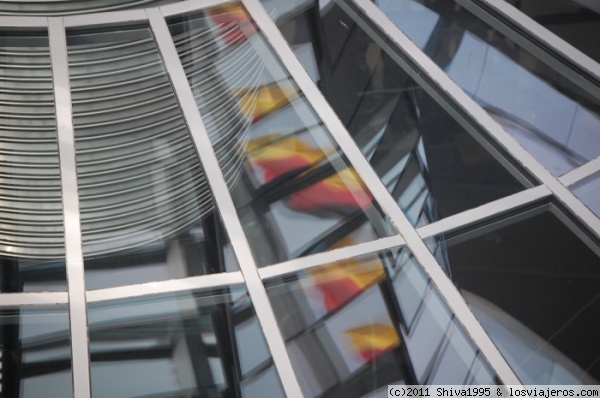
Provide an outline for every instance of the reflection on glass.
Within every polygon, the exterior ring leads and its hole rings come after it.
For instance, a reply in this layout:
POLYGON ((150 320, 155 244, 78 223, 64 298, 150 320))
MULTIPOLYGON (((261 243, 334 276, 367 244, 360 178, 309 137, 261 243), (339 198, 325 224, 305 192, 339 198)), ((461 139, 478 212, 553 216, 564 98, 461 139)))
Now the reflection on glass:
POLYGON ((117 2, 106 0, 65 0, 57 2, 6 1, 0 2, 0 15, 4 15, 11 16, 15 15, 36 16, 59 16, 122 10, 129 9, 158 6, 166 4, 175 3, 183 0, 124 0, 117 2))
POLYGON ((524 384, 575 384, 586 383, 597 384, 600 379, 600 346, 597 340, 600 330, 597 320, 600 313, 600 248, 594 243, 584 243, 578 236, 586 236, 573 225, 568 227, 559 220, 566 217, 552 205, 536 209, 482 228, 454 233, 432 239, 430 244, 440 263, 445 268, 473 311, 524 384))
POLYGON ((311 397, 325 395, 330 396, 359 397, 366 396, 391 384, 496 384, 496 378, 445 304, 408 249, 400 249, 341 261, 283 277, 267 280, 266 286, 293 365, 305 395, 311 397))
POLYGON ((550 2, 543 0, 505 0, 509 3, 555 34, 598 62, 600 62, 600 48, 596 39, 600 36, 600 7, 599 2, 575 0, 554 0, 550 2))
POLYGON ((283 391, 249 298, 242 287, 217 289, 89 304, 89 310, 92 390, 94 398, 140 397, 284 397, 283 391))
POLYGON ((348 162, 303 95, 275 57, 255 25, 240 5, 230 4, 202 13, 169 19, 168 23, 198 105, 217 155, 224 150, 238 152, 242 159, 221 157, 220 163, 226 177, 230 168, 241 171, 241 178, 230 191, 258 264, 266 265, 341 246, 375 239, 392 233, 367 188, 348 162))
POLYGON ((73 397, 72 387, 71 356, 68 313, 66 307, 57 306, 45 307, 24 307, 12 309, 4 309, 0 311, 0 384, 2 397, 28 398, 47 397, 73 397))
POLYGON ((600 217, 600 174, 596 173, 595 175, 588 178, 572 187, 571 189, 574 194, 583 201, 584 204, 600 217))
POLYGON ((461 124, 454 119, 399 66, 388 47, 382 47, 376 36, 364 30, 358 17, 352 16, 333 2, 319 9, 316 3, 290 0, 272 1, 262 0, 274 15, 282 15, 275 20, 298 56, 392 195, 414 225, 423 225, 520 191, 524 185, 495 159, 501 155, 492 154, 480 145, 461 124))
MULTIPOLYGON (((146 26, 101 30, 68 31, 68 47, 72 89, 80 202, 87 288, 92 289, 234 270, 237 266, 219 216, 215 213, 213 200, 201 166, 150 31, 146 26)), ((236 159, 236 154, 225 150, 220 156, 236 159)), ((234 179, 239 173, 234 171, 228 178, 234 179)))
POLYGON ((12 31, 2 30, 0 34, 0 71, 1 75, 0 98, 2 109, 0 122, 0 292, 45 291, 66 290, 66 278, 64 262, 64 249, 62 199, 51 67, 47 32, 29 31, 12 31))
POLYGON ((391 20, 441 68, 494 118, 554 175, 560 175, 600 155, 600 100, 588 91, 585 85, 580 86, 478 18, 455 1, 439 0, 376 0, 378 4, 391 20))

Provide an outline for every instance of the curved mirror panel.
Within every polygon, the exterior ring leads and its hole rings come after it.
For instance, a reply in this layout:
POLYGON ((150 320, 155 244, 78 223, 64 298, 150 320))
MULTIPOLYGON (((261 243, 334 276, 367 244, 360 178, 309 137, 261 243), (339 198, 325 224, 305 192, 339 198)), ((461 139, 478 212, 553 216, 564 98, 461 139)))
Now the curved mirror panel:
POLYGON ((550 2, 543 0, 505 0, 541 25, 572 45, 596 61, 600 63, 600 48, 596 39, 600 36, 600 4, 594 1, 582 0, 555 0, 550 2))
POLYGON ((600 310, 600 247, 569 221, 565 215, 553 205, 548 205, 476 228, 439 236, 429 242, 439 262, 459 289, 474 313, 524 384, 600 384, 600 347, 596 337, 600 332, 600 325, 597 321, 600 310))
POLYGON ((387 396, 386 387, 391 384, 495 384, 497 380, 493 373, 408 249, 398 249, 349 259, 267 280, 265 284, 291 359, 306 397, 327 396, 360 397, 387 396))
POLYGON ((235 171, 242 174, 230 191, 257 262, 261 266, 389 235, 393 232, 361 179, 351 166, 302 93, 275 57, 262 34, 240 5, 230 4, 201 13, 168 19, 168 24, 209 135, 226 178, 235 171), (229 151, 239 155, 225 156, 220 155, 229 151))
POLYGON ((60 306, 48 306, 44 307, 28 306, 17 308, 0 310, 0 393, 2 397, 21 398, 50 397, 73 397, 69 321, 67 308, 60 306))
POLYGON ((463 7, 462 1, 430 0, 377 0, 377 4, 397 26, 441 68, 554 175, 560 175, 600 155, 600 100, 597 95, 597 88, 586 82, 580 83, 580 73, 565 73, 522 47, 517 43, 463 7))
POLYGON ((92 391, 94 398, 157 397, 284 397, 283 390, 248 295, 242 286, 182 293, 88 304, 92 391))
POLYGON ((398 63, 393 50, 380 36, 360 23, 360 17, 345 11, 333 2, 319 8, 317 2, 301 2, 289 0, 273 1, 264 0, 264 4, 276 18, 276 22, 297 55, 370 163, 413 225, 424 225, 517 192, 529 185, 528 181, 500 164, 506 160, 494 150, 484 146, 472 136, 473 130, 467 123, 455 119, 429 94, 412 79, 398 63))
POLYGON ((600 173, 596 173, 596 174, 575 185, 571 188, 572 192, 591 210, 600 217, 600 173))
MULTIPOLYGON (((133 27, 113 27, 100 30, 68 30, 67 37, 73 106, 83 245, 87 288, 91 289, 236 270, 237 265, 219 215, 215 213, 214 202, 197 154, 150 31, 146 26, 133 27)), ((239 173, 233 164, 228 178, 235 179, 239 173)), ((240 156, 226 150, 221 155, 229 159, 240 156)))
POLYGON ((1 30, 0 35, 0 71, 1 75, 0 98, 0 292, 45 291, 66 290, 66 277, 64 261, 64 242, 61 186, 51 66, 47 31, 1 30))

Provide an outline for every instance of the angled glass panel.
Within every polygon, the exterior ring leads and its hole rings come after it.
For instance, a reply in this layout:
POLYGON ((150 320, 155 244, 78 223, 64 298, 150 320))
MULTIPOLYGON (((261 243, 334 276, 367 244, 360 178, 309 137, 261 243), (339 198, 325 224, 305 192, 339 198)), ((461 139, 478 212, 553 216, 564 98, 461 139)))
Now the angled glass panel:
POLYGON ((290 356, 306 397, 327 396, 359 397, 368 396, 386 396, 385 387, 390 384, 495 384, 497 379, 464 331, 408 249, 396 249, 332 263, 281 277, 271 278, 265 284, 290 356))
POLYGON ((0 2, 0 15, 39 16, 60 16, 78 14, 104 12, 164 5, 177 2, 182 0, 127 0, 116 2, 109 0, 73 0, 42 2, 38 1, 12 0, 0 2))
POLYGON ((600 346, 596 337, 600 332, 600 325, 597 321, 600 310, 600 247, 553 205, 546 205, 474 228, 430 239, 430 246, 441 264, 458 288, 476 316, 524 384, 597 384, 600 379, 600 346))
POLYGON ((272 360, 249 298, 243 287, 232 287, 88 304, 91 365, 92 394, 95 398, 142 397, 284 397, 282 386, 273 365, 272 360))
POLYGON ((581 199, 584 204, 597 215, 600 217, 600 173, 596 173, 596 174, 586 179, 581 182, 574 185, 571 189, 574 194, 581 199))
POLYGON ((370 193, 315 113, 312 107, 277 59, 264 38, 241 5, 230 4, 204 12, 168 19, 168 24, 211 140, 226 178, 235 172, 241 175, 230 191, 257 262, 262 266, 338 247, 376 239, 393 233, 370 193), (238 153, 229 157, 219 155, 227 152, 238 153))
POLYGON ((66 290, 66 277, 64 261, 64 241, 61 187, 53 89, 47 31, 1 30, 0 35, 0 194, 0 292, 45 291, 66 290))
POLYGON ((555 0, 551 2, 540 0, 506 0, 512 5, 544 27, 572 45, 596 61, 600 63, 600 49, 595 38, 600 37, 600 6, 597 2, 582 0, 555 0))
POLYGON ((360 17, 345 11, 334 2, 320 9, 316 1, 308 5, 286 0, 277 2, 265 1, 282 32, 293 47, 298 57, 376 171, 413 225, 423 225, 520 191, 527 182, 512 174, 496 160, 500 155, 485 148, 471 136, 472 127, 455 119, 421 87, 413 81, 398 63, 393 50, 360 22, 360 17), (283 3, 291 7, 295 6, 285 14, 278 13, 283 3))
POLYGON ((28 307, 0 310, 0 383, 2 396, 20 398, 51 397, 73 397, 69 324, 67 308, 62 306, 28 307))
POLYGON ((458 1, 436 0, 377 0, 377 4, 397 26, 441 68, 554 175, 560 175, 600 155, 600 101, 590 83, 580 83, 579 72, 566 74, 534 55, 463 7, 458 1))
POLYGON ((67 36, 73 105, 83 244, 87 288, 92 289, 235 270, 237 265, 219 216, 215 211, 212 197, 195 149, 150 31, 148 27, 113 27, 100 30, 69 30, 67 36))

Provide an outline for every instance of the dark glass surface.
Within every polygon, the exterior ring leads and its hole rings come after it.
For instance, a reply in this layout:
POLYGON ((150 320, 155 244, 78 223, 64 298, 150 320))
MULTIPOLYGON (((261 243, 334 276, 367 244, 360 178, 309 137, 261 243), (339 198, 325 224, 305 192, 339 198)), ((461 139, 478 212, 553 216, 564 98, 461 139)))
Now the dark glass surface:
POLYGON ((1 396, 13 398, 65 397, 73 397, 72 384, 71 357, 68 313, 66 307, 59 306, 27 307, 0 310, 0 352, 1 396))
MULTIPOLYGON (((215 212, 213 200, 199 160, 151 33, 146 26, 126 28, 113 27, 108 30, 69 31, 67 36, 72 89, 78 176, 87 289, 92 289, 236 270, 237 266, 219 216, 215 212)), ((230 158, 230 153, 226 152, 221 155, 230 158)))
POLYGON ((598 317, 600 313, 600 246, 586 238, 586 244, 578 236, 586 236, 572 224, 569 228, 559 219, 565 219, 563 213, 551 204, 484 227, 437 237, 431 244, 441 265, 445 268, 475 314, 524 384, 575 384, 586 383, 597 384, 600 377, 600 344, 597 338, 600 332, 598 317))
POLYGON ((348 13, 333 1, 324 8, 317 8, 318 2, 306 2, 287 0, 264 0, 264 4, 271 10, 282 32, 295 50, 297 55, 339 117, 411 222, 415 225, 423 225, 511 194, 522 190, 524 185, 495 159, 502 155, 489 152, 479 143, 399 66, 393 50, 373 33, 365 31, 359 17, 348 13))
POLYGON ((583 201, 583 203, 597 215, 600 217, 600 173, 596 173, 596 174, 586 179, 581 182, 574 185, 571 189, 574 194, 583 201))
POLYGON ((61 187, 51 67, 47 32, 20 30, 16 31, 4 30, 0 32, 0 72, 2 76, 0 88, 0 253, 0 292, 45 291, 66 290, 66 276, 64 264, 64 241, 61 187))
POLYGON ((293 365, 304 393, 307 397, 325 396, 362 397, 373 393, 387 395, 385 388, 390 384, 495 384, 495 377, 423 271, 407 249, 399 249, 337 262, 266 281, 267 292, 270 298, 293 365))
POLYGON ((160 397, 283 397, 284 393, 252 306, 244 289, 240 287, 198 291, 89 304, 89 331, 91 363, 92 394, 95 398, 160 397))
POLYGON ((600 5, 596 1, 560 0, 547 1, 543 0, 505 0, 509 3, 555 34, 575 47, 596 61, 600 63, 600 46, 598 46, 598 37, 600 37, 600 5))
POLYGON ((457 1, 437 0, 376 0, 379 6, 395 24, 441 68, 494 118, 554 175, 560 175, 600 155, 600 100, 589 89, 590 83, 575 83, 552 66, 535 56, 464 8, 457 1))
POLYGON ((257 262, 262 266, 338 247, 376 239, 394 233, 365 185, 346 159, 304 96, 276 58, 263 36, 240 5, 230 4, 201 13, 168 19, 168 23, 207 130, 217 154, 226 151, 238 153, 241 159, 221 157, 220 164, 227 177, 229 168, 241 172, 241 177, 231 189, 233 199, 257 262))

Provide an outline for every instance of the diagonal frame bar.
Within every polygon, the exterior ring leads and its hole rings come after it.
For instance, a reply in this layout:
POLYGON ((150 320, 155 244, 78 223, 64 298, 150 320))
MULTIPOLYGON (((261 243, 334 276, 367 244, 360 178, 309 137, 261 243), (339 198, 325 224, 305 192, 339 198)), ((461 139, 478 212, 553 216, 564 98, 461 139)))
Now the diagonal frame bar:
POLYGON ((72 354, 73 393, 76 398, 90 398, 90 381, 89 350, 87 330, 87 307, 86 303, 82 244, 75 151, 75 143, 68 62, 66 36, 63 18, 49 18, 49 28, 50 50, 54 88, 62 193, 65 239, 66 262, 68 285, 69 312, 72 354))
POLYGON ((249 245, 217 159, 196 103, 167 24, 160 10, 155 8, 146 10, 152 30, 164 63, 188 126, 192 139, 205 172, 207 180, 211 188, 216 205, 222 217, 224 225, 228 233, 233 250, 236 255, 260 324, 273 358, 274 363, 280 377, 285 392, 288 397, 303 397, 302 393, 285 346, 283 338, 279 332, 276 319, 264 286, 261 280, 249 245))

